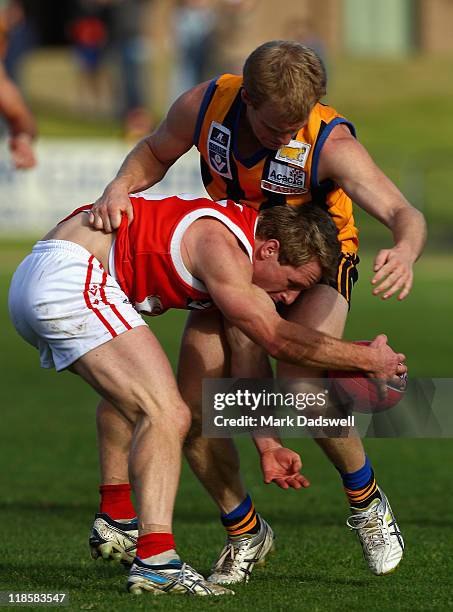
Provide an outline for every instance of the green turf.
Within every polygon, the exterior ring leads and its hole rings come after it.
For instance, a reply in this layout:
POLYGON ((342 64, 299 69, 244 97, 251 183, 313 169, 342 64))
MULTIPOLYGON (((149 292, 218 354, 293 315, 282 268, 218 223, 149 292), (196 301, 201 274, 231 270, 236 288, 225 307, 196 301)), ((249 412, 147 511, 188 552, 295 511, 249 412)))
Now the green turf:
MULTIPOLYGON (((5 305, 10 272, 26 250, 28 245, 7 243, 0 244, 0 287, 2 298, 0 321, 4 330, 0 365, 3 376, 2 427, 0 431, 2 556, 0 578, 0 590, 49 591, 70 591, 71 609, 138 610, 152 607, 159 610, 363 610, 448 610, 453 606, 451 549, 453 545, 451 478, 452 440, 370 440, 366 445, 379 479, 390 498, 406 538, 407 550, 402 566, 393 575, 375 579, 366 568, 356 539, 343 525, 348 511, 336 472, 330 467, 312 441, 290 440, 290 445, 302 452, 306 475, 313 481, 310 490, 288 493, 262 484, 255 452, 247 440, 240 441, 244 475, 257 507, 271 523, 278 536, 277 551, 264 569, 255 571, 249 586, 237 587, 235 599, 197 600, 180 597, 134 598, 124 592, 126 572, 119 566, 89 559, 87 537, 97 501, 97 462, 94 423, 95 394, 74 376, 39 370, 36 351, 21 341, 8 323, 5 305)), ((423 376, 451 376, 451 315, 453 303, 451 257, 431 254, 419 263, 414 293, 406 303, 383 303, 369 295, 370 256, 363 257, 361 282, 357 287, 347 334, 351 338, 364 338, 385 330, 395 345, 407 352, 411 373, 423 376)), ((222 545, 223 534, 217 520, 217 511, 185 466, 176 508, 175 533, 182 556, 205 573, 222 545)), ((151 322, 174 362, 183 313, 171 313, 151 322)))
POLYGON ((94 119, 85 117, 79 114, 48 108, 50 107, 34 106, 34 110, 39 127, 40 135, 46 138, 73 138, 77 139, 86 138, 100 139, 98 138, 113 139, 117 139, 122 137, 122 126, 118 121, 108 118, 98 118, 94 119))
MULTIPOLYGON (((424 212, 430 225, 432 243, 451 242, 452 209, 450 205, 450 197, 453 187, 453 176, 450 170, 450 161, 453 155, 453 123, 451 119, 451 97, 453 93, 453 81, 442 78, 443 71, 451 72, 452 58, 416 56, 401 60, 340 59, 332 63, 327 101, 353 121, 360 141, 364 144, 379 165, 396 183, 410 201, 424 212)), ((369 239, 375 243, 383 237, 383 228, 376 226, 369 239)), ((364 215, 359 218, 361 227, 369 227, 369 219, 364 215)))

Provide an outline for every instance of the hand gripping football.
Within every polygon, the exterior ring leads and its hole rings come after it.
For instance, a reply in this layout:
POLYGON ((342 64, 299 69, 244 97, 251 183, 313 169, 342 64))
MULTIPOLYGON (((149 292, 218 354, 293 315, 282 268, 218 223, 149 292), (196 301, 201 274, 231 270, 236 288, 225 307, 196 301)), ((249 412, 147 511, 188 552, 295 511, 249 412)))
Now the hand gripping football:
MULTIPOLYGON (((397 405, 401 400, 404 395, 407 384, 407 375, 406 373, 399 376, 400 381, 397 385, 392 381, 388 381, 386 385, 387 389, 387 394, 386 398, 380 398, 376 384, 364 374, 357 372, 334 370, 328 372, 328 377, 333 379, 333 385, 341 404, 351 407, 354 412, 368 413, 381 412, 397 405)), ((353 344, 370 345, 371 341, 358 341, 353 344)))

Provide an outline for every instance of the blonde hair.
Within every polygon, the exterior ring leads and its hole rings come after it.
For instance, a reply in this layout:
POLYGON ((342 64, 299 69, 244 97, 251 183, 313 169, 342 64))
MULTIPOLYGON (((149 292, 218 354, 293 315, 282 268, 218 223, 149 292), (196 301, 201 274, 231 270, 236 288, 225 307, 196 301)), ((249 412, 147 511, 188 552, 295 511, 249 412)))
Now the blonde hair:
POLYGON ((268 101, 276 105, 282 114, 291 124, 306 120, 313 107, 326 94, 326 72, 322 61, 312 49, 300 43, 293 41, 277 40, 264 43, 252 52, 245 62, 243 70, 243 79, 244 88, 255 108, 259 108, 263 102, 268 101))
POLYGON ((279 256, 279 262, 283 265, 290 265, 296 267, 303 265, 314 259, 318 259, 322 269, 323 280, 328 282, 334 279, 336 272, 341 252, 337 228, 331 217, 327 211, 314 204, 307 204, 296 208, 285 206, 276 206, 260 211, 256 232, 256 236, 263 240, 275 239, 280 243, 279 256))

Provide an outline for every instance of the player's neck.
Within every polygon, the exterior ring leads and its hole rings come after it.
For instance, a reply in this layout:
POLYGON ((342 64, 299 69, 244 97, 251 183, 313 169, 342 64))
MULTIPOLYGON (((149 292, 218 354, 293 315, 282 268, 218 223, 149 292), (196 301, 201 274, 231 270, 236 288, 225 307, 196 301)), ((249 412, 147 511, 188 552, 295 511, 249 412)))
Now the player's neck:
POLYGON ((239 129, 237 135, 237 143, 239 155, 243 158, 247 158, 252 156, 259 150, 263 149, 263 146, 257 138, 254 133, 247 115, 247 106, 244 102, 241 106, 239 125, 239 129))

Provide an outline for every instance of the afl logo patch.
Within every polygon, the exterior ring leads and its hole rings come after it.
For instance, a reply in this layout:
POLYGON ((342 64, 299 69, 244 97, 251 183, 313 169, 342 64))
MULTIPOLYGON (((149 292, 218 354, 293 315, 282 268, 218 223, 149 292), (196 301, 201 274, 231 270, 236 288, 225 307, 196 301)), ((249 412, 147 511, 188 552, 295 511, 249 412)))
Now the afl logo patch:
POLYGON ((229 157, 231 142, 231 132, 229 129, 218 123, 213 121, 210 127, 207 144, 208 158, 209 165, 212 170, 223 177, 232 179, 229 157))
POLYGON ((281 147, 275 157, 275 159, 286 162, 292 165, 304 168, 312 145, 296 140, 291 140, 288 144, 281 147))

